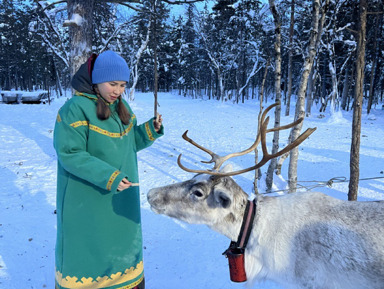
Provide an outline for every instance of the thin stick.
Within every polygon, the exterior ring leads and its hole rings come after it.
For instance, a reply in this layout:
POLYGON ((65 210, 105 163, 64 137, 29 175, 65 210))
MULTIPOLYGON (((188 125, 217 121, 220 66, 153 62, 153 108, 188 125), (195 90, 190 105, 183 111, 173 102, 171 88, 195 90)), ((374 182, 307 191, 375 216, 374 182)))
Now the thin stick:
POLYGON ((156 0, 153 3, 153 13, 152 24, 152 28, 154 43, 154 54, 153 59, 154 57, 154 116, 157 122, 158 120, 158 115, 157 110, 158 102, 157 98, 158 88, 158 73, 157 54, 157 43, 156 32, 157 24, 156 5, 157 5, 156 0))

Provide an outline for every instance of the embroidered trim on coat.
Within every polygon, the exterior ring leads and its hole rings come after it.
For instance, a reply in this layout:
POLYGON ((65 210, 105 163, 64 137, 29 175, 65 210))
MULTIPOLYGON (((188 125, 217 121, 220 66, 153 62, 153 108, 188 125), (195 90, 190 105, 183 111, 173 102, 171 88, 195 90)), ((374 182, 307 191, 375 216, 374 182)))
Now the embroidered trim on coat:
POLYGON ((61 122, 62 119, 61 118, 59 112, 57 115, 56 121, 57 119, 57 122, 61 122))
POLYGON ((111 190, 112 185, 116 178, 120 173, 120 171, 116 170, 111 176, 107 184, 106 188, 108 191, 112 191, 111 190))
POLYGON ((75 95, 79 96, 83 96, 89 99, 93 100, 97 100, 97 96, 92 94, 83 93, 76 91, 75 90, 75 95))
MULTIPOLYGON (((97 277, 96 279, 83 277, 80 279, 74 276, 63 276, 61 272, 56 271, 56 281, 61 287, 74 289, 81 288, 88 288, 97 289, 109 287, 128 282, 138 277, 143 273, 144 269, 143 265, 143 261, 139 261, 141 262, 136 265, 136 268, 132 267, 127 269, 123 272, 118 272, 109 276, 97 277)), ((143 276, 132 284, 118 288, 119 289, 129 289, 134 287, 138 285, 142 280, 143 276)))
POLYGON ((144 277, 143 275, 140 279, 133 283, 122 287, 116 288, 119 289, 129 289, 133 288, 137 286, 143 281, 144 277))
POLYGON ((119 133, 113 133, 103 129, 97 126, 91 124, 90 125, 88 121, 78 121, 71 124, 69 125, 75 128, 79 127, 80 126, 88 126, 90 130, 92 130, 98 133, 114 138, 118 138, 124 136, 122 135, 127 135, 132 128, 133 126, 133 120, 135 119, 135 115, 132 115, 131 120, 129 125, 123 132, 119 133))
POLYGON ((69 125, 73 126, 72 127, 76 128, 80 126, 88 126, 88 121, 78 121, 73 123, 69 125))
POLYGON ((153 136, 149 126, 149 125, 148 121, 145 125, 146 131, 148 136, 151 141, 155 141, 155 138, 153 136))

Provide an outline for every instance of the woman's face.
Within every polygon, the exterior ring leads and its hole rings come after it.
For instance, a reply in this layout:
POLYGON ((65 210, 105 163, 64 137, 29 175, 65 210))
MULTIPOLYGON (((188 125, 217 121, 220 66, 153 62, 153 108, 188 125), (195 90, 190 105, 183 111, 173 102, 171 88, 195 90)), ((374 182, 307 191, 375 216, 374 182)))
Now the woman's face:
POLYGON ((107 102, 112 103, 116 101, 119 96, 123 93, 126 87, 126 81, 109 81, 111 82, 106 82, 98 84, 97 85, 98 90, 101 95, 107 102))

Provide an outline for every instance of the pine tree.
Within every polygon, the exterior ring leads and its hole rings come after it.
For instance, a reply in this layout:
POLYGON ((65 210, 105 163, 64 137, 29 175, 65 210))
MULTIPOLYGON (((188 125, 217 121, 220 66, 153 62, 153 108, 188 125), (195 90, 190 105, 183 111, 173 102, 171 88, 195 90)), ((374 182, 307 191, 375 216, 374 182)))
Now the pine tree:
POLYGON ((192 5, 188 5, 187 11, 185 16, 186 20, 182 27, 182 36, 180 49, 179 54, 179 59, 183 66, 181 77, 183 83, 182 88, 184 96, 189 95, 195 96, 198 79, 197 78, 198 68, 197 61, 198 57, 197 55, 198 49, 197 38, 194 27, 195 17, 192 5))
POLYGON ((180 50, 182 43, 182 33, 183 19, 180 15, 178 18, 173 17, 171 23, 172 24, 167 38, 167 57, 166 61, 168 69, 168 75, 170 83, 168 87, 176 88, 179 90, 179 94, 181 94, 181 88, 182 66, 180 54, 180 50))

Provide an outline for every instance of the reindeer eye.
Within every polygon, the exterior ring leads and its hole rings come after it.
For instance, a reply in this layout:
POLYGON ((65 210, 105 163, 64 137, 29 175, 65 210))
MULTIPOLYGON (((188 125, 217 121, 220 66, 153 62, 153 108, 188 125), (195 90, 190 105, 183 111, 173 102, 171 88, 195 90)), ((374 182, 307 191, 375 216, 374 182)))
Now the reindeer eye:
POLYGON ((195 190, 191 193, 197 197, 203 197, 203 193, 202 192, 198 190, 195 190))

